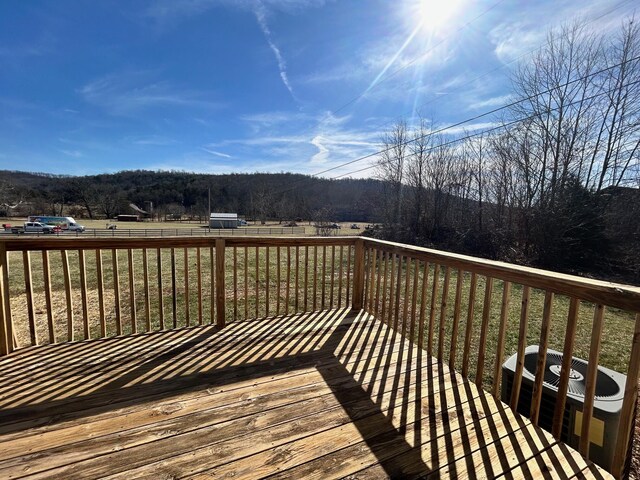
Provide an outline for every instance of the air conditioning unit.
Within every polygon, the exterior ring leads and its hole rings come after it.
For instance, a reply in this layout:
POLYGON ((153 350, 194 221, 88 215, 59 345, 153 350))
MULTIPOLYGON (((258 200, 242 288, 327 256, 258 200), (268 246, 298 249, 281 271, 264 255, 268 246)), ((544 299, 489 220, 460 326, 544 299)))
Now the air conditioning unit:
MULTIPOLYGON (((604 468, 610 471, 613 456, 623 400, 626 376, 612 370, 599 366, 597 373, 595 400, 590 431, 589 459, 604 468)), ((571 370, 569 378, 567 396, 562 426, 561 439, 564 443, 577 449, 579 445, 582 421, 582 414, 588 364, 585 360, 573 357, 571 363, 571 370)), ((538 423, 541 428, 551 432, 561 370, 563 353, 548 349, 547 353, 543 384, 543 390, 538 423)), ((536 345, 525 348, 523 375, 517 408, 517 412, 525 416, 529 416, 536 371, 539 347, 536 345)), ((501 394, 502 402, 509 403, 516 369, 517 355, 513 355, 505 361, 502 367, 503 378, 501 394)))

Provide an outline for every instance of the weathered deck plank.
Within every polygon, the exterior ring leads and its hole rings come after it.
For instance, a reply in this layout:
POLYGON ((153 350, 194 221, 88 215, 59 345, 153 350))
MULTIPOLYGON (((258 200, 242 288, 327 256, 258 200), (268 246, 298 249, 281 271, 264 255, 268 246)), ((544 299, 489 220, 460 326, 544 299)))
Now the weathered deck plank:
POLYGON ((607 478, 606 474, 471 383, 372 317, 346 309, 234 323, 221 330, 207 326, 28 349, 0 360, 0 467, 3 478, 256 478, 274 475, 279 478, 310 478, 461 477, 473 471, 475 478, 594 475, 607 478))

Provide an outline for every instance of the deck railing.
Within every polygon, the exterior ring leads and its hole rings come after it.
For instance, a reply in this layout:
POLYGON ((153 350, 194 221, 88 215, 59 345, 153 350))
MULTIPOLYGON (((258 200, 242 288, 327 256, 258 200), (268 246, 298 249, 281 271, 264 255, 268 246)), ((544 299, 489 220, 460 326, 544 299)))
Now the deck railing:
POLYGON ((128 239, 45 238, 0 240, 0 356, 25 347, 213 323, 224 328, 225 322, 346 307, 367 311, 500 399, 502 383, 502 365, 507 355, 518 354, 509 405, 516 410, 521 393, 526 345, 538 343, 539 353, 529 415, 534 424, 540 423, 546 349, 555 348, 564 353, 551 431, 560 439, 569 382, 570 362, 573 355, 588 359, 579 451, 588 457, 595 396, 597 365, 601 363, 628 375, 611 473, 620 477, 627 459, 636 403, 640 362, 640 288, 588 279, 428 249, 358 237, 249 238, 178 238, 134 238, 128 239))

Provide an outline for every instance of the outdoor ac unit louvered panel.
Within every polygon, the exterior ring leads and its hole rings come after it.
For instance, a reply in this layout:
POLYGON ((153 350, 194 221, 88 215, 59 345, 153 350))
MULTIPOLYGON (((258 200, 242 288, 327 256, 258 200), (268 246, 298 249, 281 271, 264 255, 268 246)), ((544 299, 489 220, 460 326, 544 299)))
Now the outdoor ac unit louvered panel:
MULTIPOLYGON (((623 400, 626 376, 606 368, 599 366, 596 384, 596 393, 590 435, 589 459, 610 471, 623 400)), ((577 449, 579 444, 582 420, 585 381, 588 364, 585 360, 573 358, 560 440, 577 449)), ((562 362, 562 353, 548 349, 547 353, 542 396, 538 425, 547 431, 551 432, 562 362)), ((539 347, 535 345, 526 348, 523 375, 517 411, 524 416, 529 416, 539 347)), ((503 363, 502 401, 509 404, 516 369, 517 355, 513 355, 503 363)))

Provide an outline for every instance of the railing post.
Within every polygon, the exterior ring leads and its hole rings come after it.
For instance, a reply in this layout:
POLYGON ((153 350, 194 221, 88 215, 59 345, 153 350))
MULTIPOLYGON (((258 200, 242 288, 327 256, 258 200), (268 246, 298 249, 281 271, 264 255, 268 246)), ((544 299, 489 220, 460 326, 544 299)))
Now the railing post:
POLYGON ((360 238, 355 241, 354 267, 353 284, 353 293, 352 310, 361 310, 363 305, 364 283, 364 240, 360 238))
POLYGON ((216 241, 216 266, 215 277, 216 299, 216 323, 219 328, 223 328, 225 325, 225 312, 226 314, 225 305, 225 240, 219 237, 216 241))
POLYGON ((628 467, 630 450, 629 446, 635 421, 636 404, 638 393, 638 379, 640 376, 640 313, 636 313, 635 326, 627 378, 625 388, 622 410, 620 416, 620 422, 613 459, 611 467, 611 472, 615 478, 622 478, 625 471, 628 467))
POLYGON ((7 255, 6 246, 5 242, 0 242, 0 356, 5 356, 13 351, 13 339, 12 322, 10 310, 6 308, 9 297, 8 290, 9 286, 8 284, 7 255))

